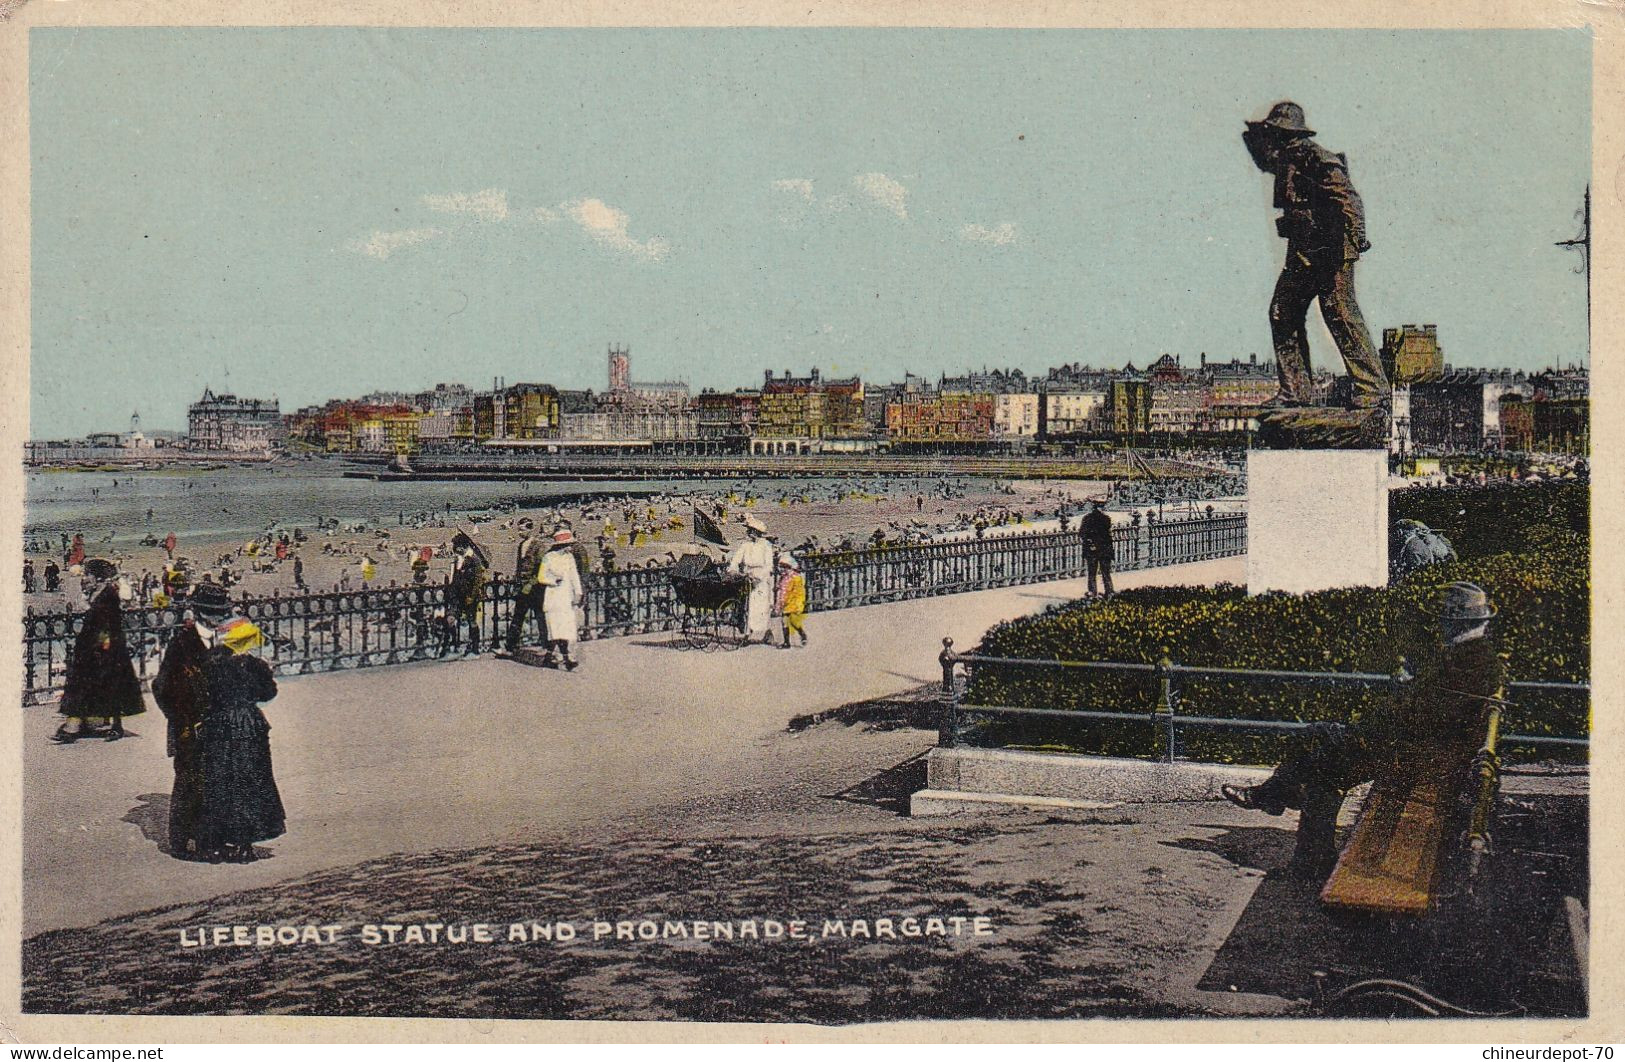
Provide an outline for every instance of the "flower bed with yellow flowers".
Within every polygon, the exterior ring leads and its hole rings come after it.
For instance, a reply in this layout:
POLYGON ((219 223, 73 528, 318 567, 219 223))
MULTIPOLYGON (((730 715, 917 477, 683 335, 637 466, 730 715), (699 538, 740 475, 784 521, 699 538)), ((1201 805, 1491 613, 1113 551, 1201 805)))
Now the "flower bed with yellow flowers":
MULTIPOLYGON (((1391 517, 1420 520, 1449 534, 1461 559, 1422 569, 1389 587, 1336 589, 1303 595, 1278 593, 1249 597, 1237 586, 1144 588, 1122 592, 1105 604, 1071 603, 989 629, 976 652, 998 657, 1154 663, 1164 652, 1179 665, 1281 670, 1392 673, 1406 656, 1412 667, 1437 645, 1436 624, 1422 610, 1447 582, 1466 579, 1484 586, 1501 611, 1490 630, 1506 660, 1508 680, 1587 681, 1590 649, 1587 488, 1568 485, 1397 492, 1391 517)), ((1150 713, 1157 699, 1153 676, 982 664, 974 669, 965 697, 966 704, 1150 713)), ((1348 721, 1388 694, 1386 688, 1177 677, 1179 714, 1269 720, 1348 721)), ((1155 732, 1145 722, 1033 722, 976 715, 971 743, 1125 756, 1156 755, 1155 732)), ((1519 691, 1502 719, 1505 733, 1576 735, 1586 732, 1588 707, 1582 697, 1519 691)), ((1190 727, 1180 731, 1180 755, 1214 762, 1265 763, 1279 759, 1284 738, 1275 734, 1190 727)))

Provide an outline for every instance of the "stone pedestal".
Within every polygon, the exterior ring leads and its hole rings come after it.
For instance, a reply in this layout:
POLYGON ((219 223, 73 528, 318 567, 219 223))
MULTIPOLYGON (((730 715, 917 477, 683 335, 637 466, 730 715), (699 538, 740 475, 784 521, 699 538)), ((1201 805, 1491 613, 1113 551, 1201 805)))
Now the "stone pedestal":
POLYGON ((1249 594, 1277 591, 1300 593, 1345 586, 1386 586, 1388 579, 1388 454, 1382 449, 1363 450, 1251 450, 1248 455, 1248 533, 1247 578, 1249 594))

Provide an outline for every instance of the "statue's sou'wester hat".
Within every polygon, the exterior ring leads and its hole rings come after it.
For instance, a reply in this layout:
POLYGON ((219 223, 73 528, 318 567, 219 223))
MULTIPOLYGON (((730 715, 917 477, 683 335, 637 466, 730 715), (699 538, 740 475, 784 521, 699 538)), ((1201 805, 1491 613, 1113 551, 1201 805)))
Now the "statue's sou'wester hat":
POLYGON ((766 534, 767 530, 766 526, 758 519, 754 516, 747 516, 745 520, 745 525, 747 529, 752 530, 760 534, 766 534))
POLYGON ((1263 121, 1249 124, 1260 126, 1282 132, 1311 136, 1315 135, 1315 131, 1307 126, 1303 108, 1292 101, 1282 101, 1275 104, 1263 121))
POLYGON ((118 574, 118 567, 111 561, 101 558, 94 558, 84 562, 82 568, 84 574, 94 579, 105 580, 116 578, 118 574))
POLYGON ((1490 601, 1485 590, 1472 582, 1454 582, 1442 588, 1438 603, 1431 607, 1424 607, 1424 611, 1440 619, 1463 620, 1487 620, 1497 615, 1497 609, 1490 601))

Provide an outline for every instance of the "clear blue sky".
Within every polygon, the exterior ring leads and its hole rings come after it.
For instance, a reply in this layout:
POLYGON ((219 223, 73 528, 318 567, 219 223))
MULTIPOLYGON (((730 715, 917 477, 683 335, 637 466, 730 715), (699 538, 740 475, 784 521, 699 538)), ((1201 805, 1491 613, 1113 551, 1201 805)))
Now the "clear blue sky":
MULTIPOLYGON (((1372 328, 1435 321, 1453 363, 1533 368, 1585 358, 1585 300, 1575 256, 1552 245, 1573 235, 1590 159, 1590 44, 1582 32, 725 30, 499 31, 320 29, 35 29, 31 35, 33 208, 32 435, 50 437, 121 428, 138 408, 147 427, 183 427, 185 406, 207 385, 296 406, 371 390, 505 378, 601 389, 608 342, 631 345, 634 376, 725 388, 759 381, 763 370, 808 367, 880 381, 986 364, 1038 371, 1060 362, 1143 363, 1161 353, 1269 356, 1266 305, 1280 261, 1267 178, 1254 169, 1238 137, 1244 121, 1285 96, 1303 103, 1323 145, 1348 154, 1376 246, 1360 267, 1361 299, 1372 328)), ((1331 350, 1317 326, 1317 364, 1331 350)))

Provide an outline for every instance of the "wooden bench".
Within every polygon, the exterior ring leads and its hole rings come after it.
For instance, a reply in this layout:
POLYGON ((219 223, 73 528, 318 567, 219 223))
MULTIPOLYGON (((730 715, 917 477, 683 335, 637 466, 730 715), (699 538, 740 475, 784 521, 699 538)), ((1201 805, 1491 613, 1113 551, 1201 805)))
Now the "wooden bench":
POLYGON ((1330 908, 1388 916, 1422 916, 1431 911, 1442 892, 1456 892, 1455 886, 1470 887, 1488 850, 1490 821, 1498 787, 1499 767, 1496 755, 1500 710, 1497 704, 1489 714, 1484 740, 1477 754, 1464 792, 1456 778, 1402 769, 1375 780, 1353 832, 1319 895, 1322 902, 1330 908), (1463 832, 1461 809, 1470 800, 1472 812, 1463 832))

